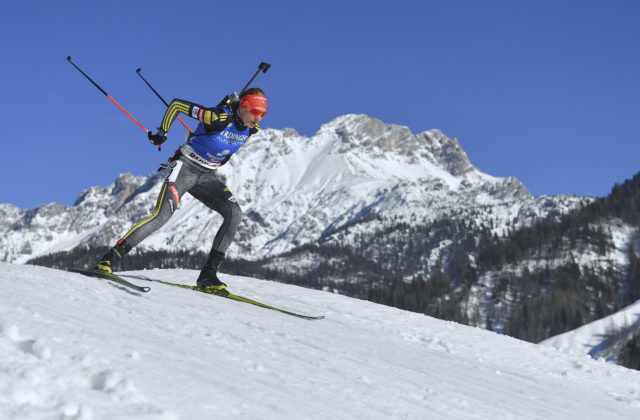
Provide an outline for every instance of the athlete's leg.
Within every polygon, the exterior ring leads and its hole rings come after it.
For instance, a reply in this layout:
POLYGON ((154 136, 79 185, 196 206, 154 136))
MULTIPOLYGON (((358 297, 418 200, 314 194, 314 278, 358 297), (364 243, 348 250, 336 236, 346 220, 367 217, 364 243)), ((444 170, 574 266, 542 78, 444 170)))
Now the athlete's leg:
POLYGON ((197 180, 198 174, 181 160, 172 161, 169 169, 157 200, 155 208, 152 214, 134 225, 100 261, 95 268, 105 271, 111 272, 111 267, 125 255, 134 247, 163 226, 169 219, 177 208, 181 196, 188 191, 197 180))
POLYGON ((220 214, 223 218, 223 222, 218 231, 214 239, 211 249, 224 254, 232 243, 237 231, 240 222, 242 218, 242 210, 230 190, 216 177, 212 176, 208 176, 206 181, 201 181, 188 191, 208 207, 220 214))
POLYGON ((242 217, 242 212, 235 198, 228 188, 212 173, 207 176, 203 176, 200 182, 189 191, 192 195, 202 202, 208 207, 222 215, 223 221, 214 239, 212 247, 207 261, 202 269, 197 281, 198 286, 203 287, 226 288, 226 285, 219 280, 217 276, 217 272, 225 256, 226 252, 233 240, 237 231, 239 223, 242 217))

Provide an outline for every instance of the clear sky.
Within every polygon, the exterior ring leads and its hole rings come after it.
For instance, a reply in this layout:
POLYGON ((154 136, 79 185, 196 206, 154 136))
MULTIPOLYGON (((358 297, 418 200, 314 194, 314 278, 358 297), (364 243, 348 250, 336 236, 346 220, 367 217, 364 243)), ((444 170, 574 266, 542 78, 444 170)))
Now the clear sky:
POLYGON ((640 171, 640 1, 539 0, 337 1, 85 1, 4 2, 0 14, 0 136, 3 146, 1 201, 27 209, 50 201, 71 205, 79 193, 92 185, 109 185, 120 172, 148 175, 184 141, 184 131, 176 121, 161 154, 148 141, 145 134, 65 60, 68 56, 149 129, 157 127, 166 108, 135 74, 136 67, 167 100, 177 97, 212 106, 231 90, 239 90, 264 60, 273 66, 254 83, 268 93, 270 113, 261 126, 276 128, 291 127, 311 137, 321 125, 345 113, 363 113, 386 122, 408 126, 415 133, 436 128, 459 141, 475 166, 493 176, 517 176, 534 195, 572 194, 604 197, 613 186, 640 171))

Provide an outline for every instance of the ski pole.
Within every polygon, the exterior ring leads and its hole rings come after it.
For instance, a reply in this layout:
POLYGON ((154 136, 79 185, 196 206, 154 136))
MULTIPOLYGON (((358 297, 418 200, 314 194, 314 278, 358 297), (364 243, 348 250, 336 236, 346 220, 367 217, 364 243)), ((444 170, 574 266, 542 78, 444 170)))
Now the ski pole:
MULTIPOLYGON (((258 75, 261 71, 265 74, 271 66, 272 65, 264 62, 261 62, 257 71, 249 81, 243 88, 240 92, 240 96, 242 94, 258 75)), ((220 107, 227 106, 229 103, 231 95, 226 95, 223 99, 218 105, 218 107, 220 107)), ((238 99, 234 91, 234 96, 236 96, 236 99, 238 99)))
MULTIPOLYGON (((141 68, 137 68, 136 72, 142 79, 147 85, 156 95, 168 108, 170 106, 169 105, 162 97, 150 84, 141 74, 141 68)), ((190 128, 180 117, 181 116, 177 116, 177 118, 185 127, 189 132, 193 134, 193 132, 190 128)))
POLYGON ((240 96, 242 94, 258 75, 261 71, 265 74, 271 66, 272 65, 264 62, 261 62, 257 71, 249 81, 243 88, 240 92, 240 96))
MULTIPOLYGON (((83 75, 97 88, 109 99, 121 110, 135 122, 146 134, 150 132, 138 121, 128 112, 114 99, 103 89, 95 82, 75 64, 71 61, 71 57, 68 55, 67 60, 83 75)), ((157 149, 161 150, 160 144, 157 149)))

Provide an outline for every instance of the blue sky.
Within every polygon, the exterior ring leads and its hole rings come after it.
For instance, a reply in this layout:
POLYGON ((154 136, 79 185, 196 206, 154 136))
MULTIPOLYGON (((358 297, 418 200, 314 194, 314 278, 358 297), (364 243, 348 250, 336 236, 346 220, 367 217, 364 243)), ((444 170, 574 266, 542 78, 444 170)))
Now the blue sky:
POLYGON ((459 141, 475 166, 494 176, 517 176, 534 195, 572 194, 604 197, 614 185, 634 175, 640 168, 640 24, 640 2, 636 1, 363 1, 326 1, 259 1, 225 2, 113 1, 15 2, 4 4, 0 19, 0 93, 0 132, 3 148, 3 201, 27 209, 49 201, 71 205, 80 192, 93 185, 109 185, 120 172, 148 175, 183 142, 183 131, 177 122, 160 154, 147 140, 145 134, 66 61, 67 55, 148 128, 157 128, 166 108, 134 73, 137 67, 167 100, 178 97, 213 106, 229 91, 240 89, 263 60, 274 66, 254 83, 268 92, 270 112, 262 126, 276 128, 291 127, 311 137, 321 125, 345 113, 363 113, 383 121, 407 126, 415 133, 436 128, 459 141))

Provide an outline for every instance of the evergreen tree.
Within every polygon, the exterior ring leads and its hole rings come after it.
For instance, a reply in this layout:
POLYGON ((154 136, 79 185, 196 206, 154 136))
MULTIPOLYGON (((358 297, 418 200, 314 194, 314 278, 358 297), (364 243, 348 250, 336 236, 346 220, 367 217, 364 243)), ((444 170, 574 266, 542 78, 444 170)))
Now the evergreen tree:
POLYGON ((628 285, 629 291, 628 296, 627 303, 631 303, 636 301, 636 300, 640 299, 640 264, 636 253, 633 244, 630 244, 628 251, 628 259, 629 263, 628 272, 628 285))

